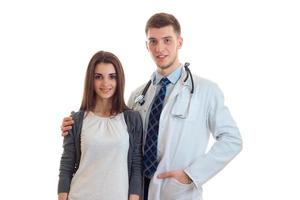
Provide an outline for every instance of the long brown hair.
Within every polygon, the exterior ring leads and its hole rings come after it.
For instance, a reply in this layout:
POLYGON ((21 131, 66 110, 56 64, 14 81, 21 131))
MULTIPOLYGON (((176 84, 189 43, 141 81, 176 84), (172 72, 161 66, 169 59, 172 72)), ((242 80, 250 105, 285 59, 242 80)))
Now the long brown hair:
POLYGON ((116 78, 117 84, 115 93, 112 99, 112 106, 111 115, 115 115, 124 111, 128 108, 125 103, 124 98, 124 94, 125 78, 123 68, 121 63, 117 56, 112 53, 104 51, 99 51, 92 57, 88 65, 86 73, 85 80, 83 96, 81 105, 80 110, 85 111, 90 111, 94 109, 96 104, 96 94, 94 86, 94 76, 96 65, 102 63, 108 64, 109 63, 113 65, 116 72, 116 78))
POLYGON ((145 30, 146 34, 147 35, 149 28, 162 28, 171 25, 173 28, 175 32, 178 36, 181 35, 181 29, 179 21, 172 15, 167 13, 157 13, 150 17, 146 24, 145 30))

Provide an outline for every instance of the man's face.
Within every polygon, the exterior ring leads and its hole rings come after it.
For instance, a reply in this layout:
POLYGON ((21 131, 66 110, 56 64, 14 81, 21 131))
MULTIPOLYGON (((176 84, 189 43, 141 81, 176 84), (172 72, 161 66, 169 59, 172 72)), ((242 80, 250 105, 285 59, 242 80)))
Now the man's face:
POLYGON ((174 28, 170 25, 165 27, 159 28, 149 28, 147 35, 147 43, 146 41, 147 48, 151 55, 158 68, 159 72, 163 75, 167 75, 174 71, 179 65, 178 54, 178 49, 180 49, 182 45, 183 39, 175 33, 174 28))

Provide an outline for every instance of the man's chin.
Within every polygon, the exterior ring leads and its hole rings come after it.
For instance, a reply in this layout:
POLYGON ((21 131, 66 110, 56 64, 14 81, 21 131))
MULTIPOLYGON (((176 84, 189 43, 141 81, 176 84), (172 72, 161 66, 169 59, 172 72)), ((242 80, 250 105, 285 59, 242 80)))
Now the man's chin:
POLYGON ((165 69, 169 68, 170 65, 169 64, 165 64, 160 62, 156 62, 157 67, 161 69, 165 69))

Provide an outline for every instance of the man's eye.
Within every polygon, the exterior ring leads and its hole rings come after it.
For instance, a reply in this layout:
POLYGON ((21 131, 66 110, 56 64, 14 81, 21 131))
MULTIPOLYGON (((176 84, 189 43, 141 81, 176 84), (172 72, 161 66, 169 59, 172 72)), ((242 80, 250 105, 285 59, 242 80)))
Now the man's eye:
POLYGON ((165 43, 169 44, 169 42, 170 44, 172 40, 167 38, 165 39, 165 43))
POLYGON ((151 45, 153 45, 157 43, 157 41, 155 40, 150 40, 147 42, 151 45))

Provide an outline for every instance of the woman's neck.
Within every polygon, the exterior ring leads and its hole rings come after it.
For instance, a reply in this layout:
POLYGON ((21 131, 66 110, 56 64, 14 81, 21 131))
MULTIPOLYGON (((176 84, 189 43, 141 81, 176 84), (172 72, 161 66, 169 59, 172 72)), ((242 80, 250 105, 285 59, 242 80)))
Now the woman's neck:
POLYGON ((94 109, 93 108, 93 112, 97 115, 98 115, 102 117, 107 117, 111 116, 112 112, 111 114, 112 106, 112 102, 108 100, 98 100, 94 109))

